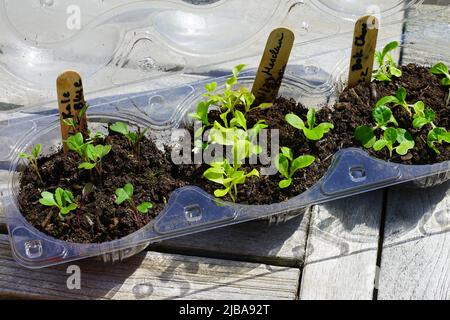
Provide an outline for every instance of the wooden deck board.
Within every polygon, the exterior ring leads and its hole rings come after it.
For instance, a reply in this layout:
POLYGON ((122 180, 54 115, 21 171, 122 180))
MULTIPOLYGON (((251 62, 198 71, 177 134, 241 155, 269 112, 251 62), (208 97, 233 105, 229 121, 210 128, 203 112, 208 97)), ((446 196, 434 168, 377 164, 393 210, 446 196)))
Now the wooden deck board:
POLYGON ((66 286, 67 277, 66 266, 62 266, 39 270, 30 270, 19 267, 12 258, 7 237, 0 234, 0 297, 83 299, 233 299, 294 299, 297 293, 300 270, 295 268, 281 267, 250 263, 150 252, 142 253, 121 263, 113 265, 106 265, 96 261, 83 261, 78 264, 81 269, 81 290, 69 290, 66 286))
POLYGON ((450 183, 446 183, 440 186, 426 189, 404 190, 391 190, 388 195, 385 230, 385 237, 381 259, 381 268, 378 292, 378 299, 450 299, 450 183))
POLYGON ((305 265, 303 271, 299 299, 372 299, 375 281, 377 274, 376 264, 380 221, 382 213, 383 190, 340 200, 323 205, 315 207, 312 214, 305 265))

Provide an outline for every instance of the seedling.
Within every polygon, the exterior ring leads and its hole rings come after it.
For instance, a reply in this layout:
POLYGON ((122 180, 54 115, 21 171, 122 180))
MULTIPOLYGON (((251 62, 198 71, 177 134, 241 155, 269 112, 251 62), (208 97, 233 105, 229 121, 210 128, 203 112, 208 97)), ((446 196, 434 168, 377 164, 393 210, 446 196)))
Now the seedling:
POLYGON ((54 206, 58 208, 60 216, 63 217, 72 211, 77 209, 79 207, 76 203, 73 195, 71 191, 63 189, 58 187, 54 194, 50 192, 46 191, 42 192, 39 201, 43 205, 52 207, 54 206))
POLYGON ((427 138, 427 143, 429 147, 433 150, 434 150, 439 156, 440 152, 438 149, 435 144, 442 144, 443 142, 448 143, 450 143, 450 134, 445 128, 437 127, 436 127, 429 132, 427 138))
POLYGON ((307 115, 307 122, 306 126, 302 119, 296 115, 291 113, 285 116, 285 120, 292 126, 302 131, 308 140, 314 140, 314 141, 322 139, 324 135, 334 128, 333 124, 326 122, 321 123, 316 126, 316 122, 315 109, 309 108, 307 115))
POLYGON ((83 136, 80 132, 74 135, 69 137, 66 141, 69 150, 77 152, 81 156, 83 161, 78 167, 80 169, 90 170, 95 168, 97 172, 101 177, 102 171, 102 160, 111 150, 111 145, 101 145, 99 144, 94 146, 91 141, 84 142, 83 136))
POLYGON ((393 107, 400 106, 404 108, 406 112, 410 115, 412 115, 410 108, 414 109, 415 105, 408 104, 406 101, 407 93, 405 88, 401 87, 397 90, 395 96, 386 96, 382 98, 376 103, 376 107, 381 106, 387 106, 391 105, 393 107))
POLYGON ((289 187, 292 183, 292 178, 295 173, 299 170, 307 167, 311 165, 315 161, 315 157, 310 155, 299 156, 299 157, 294 159, 292 150, 286 147, 282 147, 280 152, 275 159, 275 164, 278 170, 286 179, 281 180, 279 183, 279 187, 283 189, 289 187))
POLYGON ((37 159, 40 154, 42 149, 42 145, 41 144, 37 144, 32 150, 31 154, 24 153, 20 153, 19 156, 20 158, 24 158, 28 160, 33 169, 38 177, 41 183, 44 184, 44 183, 39 171, 37 159))
POLYGON ((208 111, 211 106, 214 106, 219 108, 221 112, 220 118, 221 118, 225 127, 229 127, 228 115, 231 114, 235 119, 236 115, 236 106, 239 105, 243 107, 244 114, 256 109, 263 109, 272 106, 272 103, 264 103, 254 106, 255 97, 246 87, 241 87, 238 89, 233 89, 238 81, 238 75, 246 66, 242 64, 233 68, 232 72, 233 76, 226 80, 225 88, 222 93, 216 93, 217 86, 217 82, 212 82, 205 85, 205 90, 208 92, 203 95, 209 100, 199 102, 196 112, 189 115, 191 117, 201 122, 205 127, 213 125, 208 121, 208 111))
POLYGON ((227 158, 221 161, 216 161, 211 163, 211 168, 207 169, 203 174, 205 178, 211 181, 222 185, 225 189, 218 189, 214 191, 214 195, 219 198, 229 195, 233 202, 236 201, 238 192, 237 185, 244 184, 247 178, 254 176, 260 177, 257 168, 248 173, 244 170, 241 170, 241 162, 248 154, 248 141, 244 140, 239 140, 235 135, 234 139, 233 150, 233 162, 230 164, 227 158))
POLYGON ((115 204, 120 205, 126 201, 130 204, 136 221, 140 221, 139 214, 143 215, 148 214, 149 210, 154 206, 151 202, 143 202, 138 205, 137 206, 133 198, 134 191, 134 187, 131 183, 127 183, 123 188, 119 188, 115 190, 116 197, 115 204))
POLYGON ((421 101, 420 101, 413 105, 414 113, 413 127, 416 129, 420 129, 421 128, 427 124, 429 124, 434 128, 436 127, 434 123, 432 122, 436 119, 436 114, 433 110, 429 108, 425 108, 425 104, 421 101))
POLYGON ((355 131, 355 137, 364 147, 369 149, 372 148, 376 151, 379 151, 386 147, 389 150, 390 158, 395 150, 398 155, 406 155, 409 150, 413 148, 415 144, 413 139, 409 132, 401 128, 386 127, 391 123, 398 127, 397 122, 389 108, 383 105, 375 107, 372 113, 373 118, 376 124, 373 128, 365 125, 357 127, 355 131), (380 128, 384 133, 382 138, 377 141, 374 131, 380 128), (399 144, 396 147, 395 144, 399 144))
POLYGON ((431 74, 440 75, 444 76, 441 81, 441 84, 444 86, 450 86, 450 76, 449 69, 444 63, 440 62, 439 62, 430 69, 431 74))
POLYGON ((76 117, 70 117, 62 120, 64 124, 65 124, 71 128, 75 132, 76 130, 79 126, 87 110, 90 106, 86 103, 83 108, 79 111, 76 117))
POLYGON ((448 91, 447 97, 446 106, 448 106, 450 101, 450 77, 449 68, 444 63, 440 62, 433 66, 430 71, 433 74, 439 75, 443 75, 444 76, 441 81, 441 84, 444 86, 449 87, 449 93, 448 91))
POLYGON ((122 122, 116 122, 116 123, 110 126, 110 130, 119 133, 123 135, 127 138, 131 145, 134 151, 135 155, 139 158, 140 152, 140 143, 143 139, 148 129, 141 131, 139 127, 137 132, 131 131, 130 132, 129 126, 122 122))
POLYGON ((400 44, 396 41, 389 43, 384 47, 382 51, 375 51, 375 59, 378 65, 378 69, 373 71, 373 78, 379 81, 384 81, 388 82, 392 81, 392 77, 399 77, 402 75, 402 71, 398 68, 393 58, 389 53, 390 52, 396 49, 400 44))

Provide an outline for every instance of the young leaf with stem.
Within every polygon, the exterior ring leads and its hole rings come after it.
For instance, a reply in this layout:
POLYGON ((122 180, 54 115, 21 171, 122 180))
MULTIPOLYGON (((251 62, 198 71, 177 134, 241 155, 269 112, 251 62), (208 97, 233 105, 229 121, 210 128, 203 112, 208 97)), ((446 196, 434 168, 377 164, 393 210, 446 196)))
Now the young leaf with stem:
POLYGON ((40 154, 42 149, 42 145, 41 144, 37 144, 32 150, 31 154, 24 153, 20 153, 19 156, 20 158, 24 158, 28 160, 33 169, 38 177, 42 185, 44 185, 44 183, 39 171, 38 162, 37 160, 40 154))
POLYGON ((214 191, 214 195, 219 198, 229 195, 233 202, 236 202, 238 193, 237 185, 244 184, 247 178, 254 176, 260 177, 257 168, 247 173, 245 170, 241 170, 242 161, 248 154, 248 141, 244 140, 238 140, 238 136, 234 136, 234 143, 232 148, 233 152, 233 162, 230 164, 228 160, 216 161, 211 163, 211 167, 204 172, 203 176, 207 179, 218 184, 222 185, 225 189, 218 189, 214 191))
POLYGON ((42 205, 53 207, 52 206, 58 207, 60 216, 63 217, 72 211, 77 209, 79 207, 76 203, 73 195, 71 191, 63 189, 58 187, 54 194, 50 192, 46 191, 42 192, 39 201, 42 205))
POLYGON ((387 106, 391 105, 393 107, 400 106, 404 108, 407 113, 411 116, 412 114, 410 108, 414 108, 414 105, 408 104, 406 101, 407 93, 405 88, 401 87, 397 90, 395 96, 386 96, 382 98, 376 103, 376 107, 381 106, 387 106))
POLYGON ((77 133, 66 140, 66 144, 70 150, 75 152, 79 154, 83 162, 77 167, 80 169, 90 170, 95 168, 97 172, 101 177, 102 174, 102 160, 111 150, 111 145, 101 145, 99 144, 94 146, 91 141, 84 141, 83 135, 81 133, 77 133))
POLYGON ((435 117, 436 119, 436 114, 433 110, 429 108, 425 108, 425 104, 421 101, 418 101, 417 103, 413 105, 414 114, 413 117, 413 126, 415 129, 419 129, 426 125, 426 124, 430 124, 434 129, 436 126, 434 123, 435 117))
POLYGON ((275 160, 275 164, 278 170, 282 176, 286 178, 279 182, 279 187, 283 189, 289 187, 292 183, 292 178, 295 173, 299 170, 307 167, 311 165, 315 161, 315 157, 310 155, 306 155, 300 156, 294 159, 293 153, 291 149, 286 147, 281 147, 281 153, 276 156, 275 160))
POLYGON ((123 202, 127 201, 130 205, 134 215, 135 221, 142 224, 139 214, 143 215, 148 214, 149 210, 154 206, 151 202, 143 202, 137 205, 133 198, 134 191, 134 187, 131 183, 127 183, 123 188, 117 188, 115 191, 116 198, 115 203, 120 206, 123 202))
POLYGON ((437 75, 442 75, 443 77, 441 81, 441 84, 446 87, 449 87, 449 92, 448 90, 447 97, 446 106, 448 106, 450 101, 450 74, 448 66, 441 62, 439 62, 430 69, 430 73, 437 75))
POLYGON ((438 150, 438 149, 435 144, 450 143, 450 132, 448 132, 445 128, 439 127, 435 127, 428 133, 427 138, 427 145, 439 155, 442 153, 438 150))
POLYGON ((139 159, 140 155, 140 144, 148 130, 148 128, 142 131, 141 131, 139 127, 137 132, 131 131, 128 126, 128 125, 122 122, 116 122, 116 123, 110 126, 110 130, 117 133, 121 134, 127 138, 131 145, 137 158, 139 159))
POLYGON ((403 129, 399 128, 388 128, 387 126, 391 123, 398 127, 398 124, 392 113, 391 109, 384 105, 380 105, 375 107, 372 113, 373 118, 376 124, 373 128, 366 125, 358 126, 355 131, 355 138, 367 149, 373 148, 375 151, 379 151, 386 147, 389 150, 390 158, 395 150, 398 155, 406 155, 410 149, 414 147, 415 143, 410 133, 403 129), (384 133, 382 138, 377 141, 374 130, 381 129, 384 133), (397 142, 398 146, 394 147, 397 142))
POLYGON ((296 115, 292 113, 285 116, 285 120, 292 126, 302 131, 308 140, 316 141, 322 139, 324 135, 334 128, 333 124, 326 122, 321 123, 316 126, 316 122, 315 109, 309 108, 307 115, 307 121, 306 126, 302 119, 296 115))
POLYGON ((384 81, 388 82, 392 81, 392 77, 399 77, 402 75, 402 71, 398 68, 393 58, 389 53, 390 52, 396 49, 399 45, 398 41, 394 41, 389 43, 384 47, 382 51, 376 51, 375 55, 375 59, 378 65, 378 69, 373 71, 373 78, 379 81, 384 81))

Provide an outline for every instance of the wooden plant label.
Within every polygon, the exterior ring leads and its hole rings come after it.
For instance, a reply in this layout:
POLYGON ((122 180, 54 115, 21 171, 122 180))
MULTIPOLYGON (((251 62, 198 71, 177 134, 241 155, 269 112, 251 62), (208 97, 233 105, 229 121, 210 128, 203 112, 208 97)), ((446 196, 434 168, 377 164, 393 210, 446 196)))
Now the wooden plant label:
POLYGON ((253 85, 252 92, 255 96, 258 103, 269 103, 274 101, 278 93, 295 39, 294 33, 290 30, 284 27, 280 27, 272 31, 268 39, 259 67, 257 72, 255 81, 253 85))
POLYGON ((360 83, 370 83, 374 64, 374 57, 377 43, 378 29, 379 26, 377 17, 372 16, 363 16, 356 22, 355 27, 351 57, 348 82, 348 87, 351 88, 360 83))
POLYGON ((57 78, 57 90, 60 119, 60 124, 64 150, 64 152, 68 152, 67 147, 64 141, 71 135, 78 132, 82 132, 83 134, 87 134, 87 120, 85 111, 81 117, 78 115, 81 110, 85 109, 86 104, 84 96, 82 80, 79 74, 74 71, 66 71, 57 78), (72 127, 63 121, 68 119, 73 121, 76 127, 72 127))

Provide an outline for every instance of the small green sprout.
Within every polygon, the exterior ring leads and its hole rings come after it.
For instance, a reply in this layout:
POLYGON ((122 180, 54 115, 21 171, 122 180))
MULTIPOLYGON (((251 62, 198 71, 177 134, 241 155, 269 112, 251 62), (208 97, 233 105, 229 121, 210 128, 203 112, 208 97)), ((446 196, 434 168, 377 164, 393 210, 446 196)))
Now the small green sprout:
POLYGON ((382 51, 377 51, 375 54, 375 58, 379 68, 373 71, 373 78, 379 81, 384 81, 388 82, 392 81, 392 77, 400 77, 402 74, 402 70, 398 69, 393 57, 388 53, 396 49, 400 44, 396 41, 389 43, 384 47, 382 51))
POLYGON ((388 128, 387 126, 391 123, 398 127, 398 124, 390 109, 384 105, 380 105, 375 107, 372 113, 373 118, 376 124, 373 128, 365 125, 357 127, 355 131, 355 138, 367 149, 373 148, 375 151, 379 151, 386 147, 387 147, 390 153, 391 158, 393 151, 400 155, 406 155, 410 149, 414 147, 415 143, 410 133, 403 129, 399 128, 388 128), (384 130, 383 138, 377 141, 374 131, 378 129, 384 130), (397 142, 398 146, 394 147, 397 142))
POLYGON ((215 190, 214 195, 217 197, 223 197, 228 194, 234 203, 236 201, 238 192, 237 185, 244 184, 247 178, 254 176, 260 177, 257 168, 248 173, 241 169, 242 164, 242 160, 249 156, 249 141, 245 139, 240 139, 236 136, 233 136, 234 140, 232 146, 233 160, 231 165, 227 159, 220 161, 215 161, 210 164, 211 168, 207 169, 203 174, 205 178, 211 181, 222 185, 224 189, 215 190))
POLYGON ((74 197, 71 191, 63 189, 58 187, 54 194, 50 192, 46 191, 42 192, 39 201, 42 205, 53 207, 54 206, 58 208, 60 216, 66 216, 70 211, 77 210, 78 206, 75 201, 74 197))
POLYGON ((134 191, 134 187, 131 183, 127 183, 123 188, 119 188, 115 190, 116 198, 115 203, 120 206, 123 202, 128 201, 134 213, 137 215, 138 212, 143 215, 148 213, 149 211, 153 206, 154 205, 150 202, 143 202, 138 205, 137 206, 133 198, 134 191))
POLYGON ((81 133, 78 133, 74 135, 69 137, 66 141, 69 150, 76 152, 80 155, 83 161, 78 167, 80 169, 90 170, 94 168, 100 176, 102 173, 102 160, 111 150, 111 145, 101 145, 99 144, 94 146, 90 140, 85 142, 81 133))
POLYGON ((440 75, 444 76, 445 77, 441 80, 441 84, 444 86, 450 86, 450 76, 449 69, 444 63, 440 62, 439 62, 430 69, 431 74, 440 75))
POLYGON ((209 100, 198 102, 196 113, 189 114, 190 117, 202 122, 205 127, 212 126, 208 119, 208 111, 211 106, 214 106, 219 108, 221 112, 220 117, 223 122, 223 125, 228 128, 229 124, 228 117, 230 113, 236 119, 236 106, 243 106, 243 110, 244 114, 256 109, 263 109, 272 106, 272 103, 264 103, 254 106, 255 97, 246 87, 241 87, 238 89, 233 89, 238 82, 238 75, 246 66, 242 64, 233 68, 232 72, 233 76, 226 80, 225 88, 222 93, 216 93, 217 86, 217 82, 212 82, 205 85, 205 90, 208 92, 203 95, 209 100))
POLYGON ((450 143, 450 134, 445 128, 437 127, 436 127, 429 132, 427 136, 427 143, 429 147, 433 150, 434 150, 439 156, 440 152, 438 149, 435 144, 442 144, 443 142, 448 143, 450 143))
POLYGON ((211 167, 204 172, 203 176, 207 179, 218 184, 223 185, 224 189, 219 189, 214 191, 214 195, 219 198, 224 196, 229 195, 233 202, 235 202, 237 197, 237 185, 245 183, 246 179, 250 177, 255 176, 259 177, 259 173, 257 169, 253 169, 251 172, 247 173, 243 170, 239 170, 240 166, 230 164, 226 158, 225 160, 218 162, 212 162, 211 167))
POLYGON ((41 144, 37 144, 32 150, 31 154, 24 153, 20 153, 19 156, 20 158, 24 158, 28 160, 33 169, 38 177, 41 183, 44 184, 41 176, 39 171, 37 159, 38 158, 40 154, 42 149, 42 145, 41 144))
POLYGON ((76 117, 70 117, 62 120, 63 122, 63 123, 72 128, 72 130, 76 131, 76 130, 80 124, 81 120, 86 112, 87 110, 90 106, 86 103, 83 108, 79 111, 76 117))
POLYGON ((417 103, 413 105, 414 114, 413 119, 413 126, 416 130, 421 128, 427 124, 429 124, 434 128, 436 127, 434 123, 432 122, 436 119, 436 114, 433 110, 429 108, 425 108, 425 104, 421 101, 418 101, 417 103))
POLYGON ((387 128, 384 132, 383 138, 379 140, 374 143, 373 148, 375 151, 379 151, 386 147, 388 148, 390 157, 394 156, 393 155, 393 151, 402 156, 407 154, 409 150, 413 148, 415 144, 413 139, 409 132, 404 129, 400 128, 387 128), (397 142, 398 144, 395 148, 394 146, 397 142))
POLYGON ((299 170, 307 167, 311 165, 315 161, 315 157, 310 155, 306 155, 300 156, 294 159, 293 153, 291 149, 286 147, 281 147, 281 153, 275 158, 275 164, 278 170, 286 179, 279 181, 279 187, 283 189, 289 187, 291 184, 293 175, 299 170))
POLYGON ((387 106, 392 105, 392 107, 400 106, 404 108, 407 113, 411 116, 412 115, 411 108, 415 109, 415 107, 417 103, 412 105, 407 103, 406 101, 407 93, 405 88, 401 87, 397 90, 395 96, 386 96, 380 99, 376 104, 376 106, 380 106, 382 105, 387 106))
POLYGON ((133 148, 134 152, 137 157, 139 157, 140 153, 140 143, 143 139, 145 135, 148 130, 148 128, 142 131, 141 131, 139 127, 137 132, 131 131, 130 132, 129 126, 122 122, 116 122, 116 123, 110 126, 110 130, 121 134, 125 136, 128 140, 133 148))
POLYGON ((111 150, 111 146, 109 145, 99 145, 93 146, 92 144, 88 144, 86 150, 86 154, 88 159, 89 160, 82 163, 77 167, 80 169, 90 170, 94 168, 95 168, 98 174, 102 176, 102 160, 111 150))
POLYGON ((326 122, 321 123, 316 126, 316 122, 315 109, 309 108, 307 115, 307 125, 305 125, 304 121, 296 115, 292 113, 285 116, 285 120, 292 126, 302 131, 308 140, 314 140, 314 141, 322 139, 322 137, 332 129, 334 128, 333 124, 326 122))

